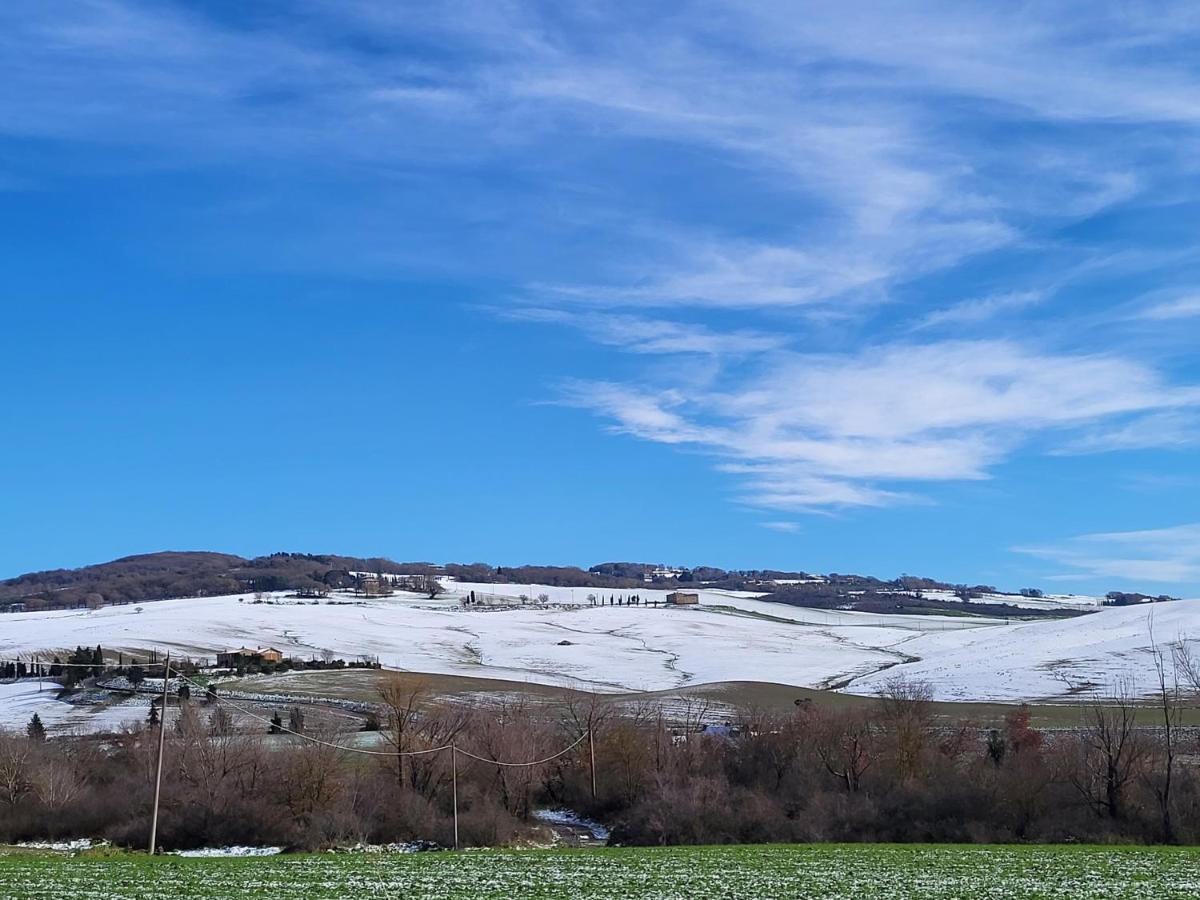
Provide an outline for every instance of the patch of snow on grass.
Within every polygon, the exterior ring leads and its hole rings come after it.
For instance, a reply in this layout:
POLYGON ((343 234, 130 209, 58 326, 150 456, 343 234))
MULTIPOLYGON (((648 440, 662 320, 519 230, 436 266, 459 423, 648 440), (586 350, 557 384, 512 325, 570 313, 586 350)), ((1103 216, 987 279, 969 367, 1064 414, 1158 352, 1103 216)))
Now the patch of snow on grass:
POLYGON ((230 846, 218 848, 203 848, 190 850, 172 851, 172 855, 195 858, 225 858, 248 857, 260 857, 278 855, 283 851, 281 847, 230 846))

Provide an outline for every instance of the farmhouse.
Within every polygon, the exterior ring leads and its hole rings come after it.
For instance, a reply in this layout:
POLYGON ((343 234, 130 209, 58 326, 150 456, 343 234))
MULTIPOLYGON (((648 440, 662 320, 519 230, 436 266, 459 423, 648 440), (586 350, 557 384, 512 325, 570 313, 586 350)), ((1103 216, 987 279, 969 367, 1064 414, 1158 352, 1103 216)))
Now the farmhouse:
POLYGON ((667 594, 666 599, 666 604, 679 606, 686 605, 699 605, 699 595, 696 593, 682 592, 676 591, 667 594))
POLYGON ((275 648, 260 648, 256 649, 240 648, 236 650, 217 653, 217 667, 236 668, 242 666, 267 662, 277 663, 283 660, 283 653, 275 648))

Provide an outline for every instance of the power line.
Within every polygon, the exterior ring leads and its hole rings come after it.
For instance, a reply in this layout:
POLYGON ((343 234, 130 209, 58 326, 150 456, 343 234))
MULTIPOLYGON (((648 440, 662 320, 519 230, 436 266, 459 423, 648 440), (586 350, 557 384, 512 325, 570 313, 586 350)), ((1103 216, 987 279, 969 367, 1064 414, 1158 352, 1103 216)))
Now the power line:
POLYGON ((585 731, 577 740, 567 747, 555 754, 535 761, 516 763, 497 760, 476 755, 457 746, 453 747, 457 753, 485 763, 501 766, 514 768, 540 765, 558 758, 564 755, 572 750, 588 737, 590 732, 585 731))

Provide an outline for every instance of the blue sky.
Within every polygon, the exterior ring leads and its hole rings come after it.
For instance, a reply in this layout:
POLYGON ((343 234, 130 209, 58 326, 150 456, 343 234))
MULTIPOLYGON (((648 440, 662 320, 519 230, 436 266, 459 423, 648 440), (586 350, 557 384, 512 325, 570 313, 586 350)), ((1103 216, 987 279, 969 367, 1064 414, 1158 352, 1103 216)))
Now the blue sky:
POLYGON ((1 408, 0 575, 160 549, 305 550, 439 560, 589 564, 610 559, 928 576, 1047 590, 1131 589, 1200 595, 1200 128, 1200 13, 1193 4, 874 3, 863 5, 698 2, 671 5, 490 2, 427 4, 318 0, 278 3, 11 0, 0 7, 1 408))

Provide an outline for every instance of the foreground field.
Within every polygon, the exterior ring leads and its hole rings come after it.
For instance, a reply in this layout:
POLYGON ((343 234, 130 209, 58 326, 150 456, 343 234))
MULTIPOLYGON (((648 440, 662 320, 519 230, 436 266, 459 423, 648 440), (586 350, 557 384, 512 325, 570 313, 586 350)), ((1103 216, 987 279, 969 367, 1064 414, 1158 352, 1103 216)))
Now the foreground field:
POLYGON ((219 860, 123 857, 96 859, 22 855, 0 857, 0 896, 7 898, 111 898, 117 900, 160 898, 336 898, 355 896, 410 898, 695 898, 728 897, 909 900, 919 898, 1191 898, 1200 893, 1200 851, 1188 848, 1120 848, 1041 846, 767 845, 760 846, 562 851, 502 851, 348 856, 322 855, 219 860))

